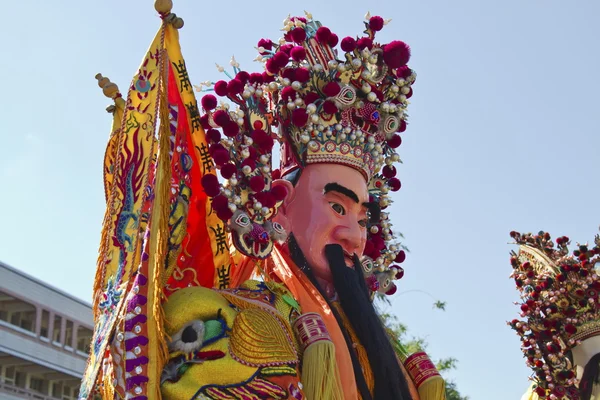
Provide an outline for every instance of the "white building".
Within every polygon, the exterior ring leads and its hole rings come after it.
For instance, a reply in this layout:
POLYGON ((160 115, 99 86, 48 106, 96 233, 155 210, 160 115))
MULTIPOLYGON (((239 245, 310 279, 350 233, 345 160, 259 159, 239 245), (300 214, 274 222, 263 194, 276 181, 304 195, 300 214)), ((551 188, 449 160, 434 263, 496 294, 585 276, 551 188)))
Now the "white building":
POLYGON ((91 305, 5 264, 0 261, 0 399, 37 399, 42 400, 61 399, 66 400, 77 399, 79 384, 85 368, 89 345, 92 337, 93 321, 91 305))

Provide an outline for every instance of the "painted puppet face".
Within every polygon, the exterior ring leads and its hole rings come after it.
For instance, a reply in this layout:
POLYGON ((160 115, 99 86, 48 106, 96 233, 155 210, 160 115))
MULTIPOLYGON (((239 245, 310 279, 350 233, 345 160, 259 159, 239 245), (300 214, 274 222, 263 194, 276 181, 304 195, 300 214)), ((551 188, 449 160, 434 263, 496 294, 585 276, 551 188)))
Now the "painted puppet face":
POLYGON ((367 208, 365 204, 369 199, 366 181, 360 172, 350 167, 334 164, 312 164, 304 168, 295 188, 288 187, 289 193, 277 218, 287 231, 292 232, 313 271, 318 278, 331 282, 331 275, 324 251, 326 244, 340 244, 346 255, 346 265, 352 265, 351 255, 362 256, 367 236, 367 208))

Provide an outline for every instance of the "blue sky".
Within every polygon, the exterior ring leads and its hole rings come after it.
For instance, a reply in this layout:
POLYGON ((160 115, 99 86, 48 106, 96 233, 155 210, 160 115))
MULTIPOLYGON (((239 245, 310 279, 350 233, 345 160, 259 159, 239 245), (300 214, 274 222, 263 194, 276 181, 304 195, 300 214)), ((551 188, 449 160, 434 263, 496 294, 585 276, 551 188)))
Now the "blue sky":
MULTIPOLYGON (((410 109, 410 123, 399 152, 405 163, 398 170, 404 186, 396 195, 392 219, 411 251, 405 265, 406 274, 393 301, 393 310, 415 335, 426 337, 433 357, 454 356, 460 361, 452 376, 462 393, 477 399, 499 400, 518 399, 528 386, 528 373, 520 353, 518 338, 504 323, 517 315, 517 293, 509 278, 509 230, 546 231, 581 241, 591 241, 600 224, 597 203, 600 193, 596 179, 599 123, 600 61, 598 50, 600 3, 590 0, 567 3, 553 0, 453 1, 438 0, 361 2, 351 1, 260 2, 207 2, 175 0, 174 11, 186 20, 180 38, 192 82, 220 79, 214 63, 226 64, 233 54, 247 70, 257 70, 254 47, 260 37, 278 38, 281 22, 288 13, 299 15, 306 9, 341 37, 360 34, 365 12, 394 19, 378 36, 381 43, 400 38, 412 46, 412 66, 418 74, 410 109), (447 312, 432 310, 432 299, 416 289, 448 302, 447 312)), ((0 259, 85 300, 90 300, 103 211, 102 162, 111 117, 103 110, 109 103, 96 85, 94 75, 101 71, 125 91, 160 23, 150 1, 105 0, 101 2, 22 0, 12 3, 0 28, 4 40, 0 68, 0 228, 0 259)))

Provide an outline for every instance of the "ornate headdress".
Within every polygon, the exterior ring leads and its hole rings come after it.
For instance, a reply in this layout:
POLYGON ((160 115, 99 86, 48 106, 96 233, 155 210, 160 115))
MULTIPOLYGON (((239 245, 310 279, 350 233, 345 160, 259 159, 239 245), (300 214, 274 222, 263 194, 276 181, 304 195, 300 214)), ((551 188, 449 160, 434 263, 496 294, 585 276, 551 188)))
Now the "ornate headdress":
POLYGON ((599 303, 600 282, 597 266, 600 261, 600 236, 596 235, 593 247, 586 244, 577 244, 577 249, 570 255, 567 247, 570 243, 569 238, 562 236, 553 241, 548 233, 540 232, 536 235, 511 232, 511 236, 519 246, 519 253, 512 252, 511 261, 514 271, 512 275, 521 294, 521 320, 516 319, 508 323, 521 338, 524 355, 527 360, 527 365, 533 369, 537 386, 535 390, 540 397, 554 399, 558 398, 579 399, 575 369, 569 352, 583 340, 600 334, 600 308, 599 303))
MULTIPOLYGON (((258 61, 264 62, 265 72, 249 73, 240 70, 237 61, 231 60, 235 75, 228 81, 214 82, 214 92, 235 104, 235 111, 211 94, 203 96, 202 105, 206 113, 203 123, 211 143, 209 150, 225 182, 220 183, 215 176, 206 176, 203 182, 206 193, 213 198, 213 207, 220 219, 229 222, 237 249, 254 258, 264 258, 269 255, 274 241, 285 239, 286 235, 281 226, 271 221, 286 193, 283 187, 271 187, 271 182, 307 165, 321 163, 342 164, 359 170, 369 185, 370 199, 384 209, 391 203, 386 194, 401 188, 394 165, 400 159, 395 150, 402 142, 398 133, 406 129, 406 110, 416 76, 407 65, 411 49, 402 41, 393 41, 384 45, 374 42, 375 35, 386 23, 381 17, 366 15, 364 35, 358 38, 346 37, 340 43, 342 55, 334 48, 338 45, 338 36, 307 13, 305 17, 288 17, 284 22, 284 37, 276 43, 268 39, 258 41, 258 61), (281 144, 281 169, 271 170, 271 153, 275 140, 281 144)), ((405 256, 402 246, 395 243, 387 213, 382 212, 380 220, 371 222, 364 263, 371 290, 391 294, 396 291, 392 280, 402 278, 403 270, 392 262, 402 262, 405 256)))

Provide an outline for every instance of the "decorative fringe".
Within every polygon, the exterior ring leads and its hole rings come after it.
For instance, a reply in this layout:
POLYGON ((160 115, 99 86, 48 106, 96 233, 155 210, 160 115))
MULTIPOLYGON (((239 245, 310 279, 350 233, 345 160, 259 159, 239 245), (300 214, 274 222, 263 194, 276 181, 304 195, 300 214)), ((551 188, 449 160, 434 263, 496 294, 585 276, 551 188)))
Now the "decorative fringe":
POLYGON ((426 353, 422 352, 417 352, 408 357, 404 362, 405 367, 412 378, 417 388, 421 400, 445 400, 446 398, 445 382, 437 370, 435 366, 426 353))
POLYGON ((169 155, 170 139, 169 116, 167 98, 167 55, 163 45, 161 56, 161 91, 159 97, 160 117, 158 158, 156 170, 155 197, 152 209, 149 264, 152 274, 152 320, 155 335, 154 339, 155 343, 151 345, 151 351, 155 351, 154 358, 154 375, 150 380, 148 388, 149 399, 161 399, 160 384, 160 377, 168 358, 167 337, 164 327, 164 313, 162 305, 163 297, 163 276, 168 247, 169 234, 170 194, 171 160, 169 155))
POLYGON ((343 393, 341 387, 341 382, 335 356, 335 345, 330 341, 319 341, 308 346, 304 352, 303 358, 302 381, 304 385, 303 390, 308 400, 317 400, 322 399, 343 400, 343 393))
POLYGON ((322 399, 343 400, 343 392, 340 375, 336 359, 336 352, 335 345, 331 339, 324 322, 319 314, 315 313, 305 313, 299 317, 293 324, 299 340, 303 348, 302 369, 302 374, 303 390, 308 400, 318 400, 322 399))
POLYGON ((427 379, 418 389, 419 395, 421 400, 445 400, 446 398, 445 381, 440 375, 427 379))

